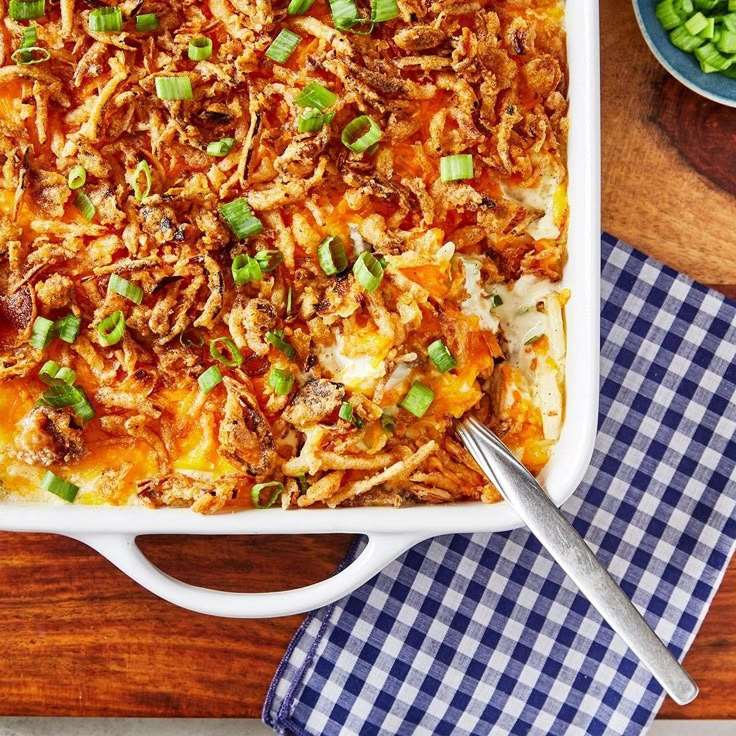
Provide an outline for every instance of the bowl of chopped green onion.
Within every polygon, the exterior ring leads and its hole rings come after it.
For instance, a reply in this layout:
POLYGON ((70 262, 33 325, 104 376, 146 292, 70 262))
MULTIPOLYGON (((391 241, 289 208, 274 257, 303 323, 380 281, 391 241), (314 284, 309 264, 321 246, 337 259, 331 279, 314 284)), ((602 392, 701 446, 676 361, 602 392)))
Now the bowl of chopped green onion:
POLYGON ((634 10, 645 40, 656 58, 673 76, 690 89, 707 98, 732 107, 736 107, 736 0, 633 0, 634 10))

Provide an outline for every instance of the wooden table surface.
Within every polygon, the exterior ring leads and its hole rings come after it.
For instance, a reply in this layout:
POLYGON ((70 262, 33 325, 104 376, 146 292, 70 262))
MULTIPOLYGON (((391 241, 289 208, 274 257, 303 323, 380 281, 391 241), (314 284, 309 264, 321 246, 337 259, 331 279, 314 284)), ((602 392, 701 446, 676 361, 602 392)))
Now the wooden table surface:
MULTIPOLYGON (((143 590, 79 542, 49 535, 0 534, 0 715, 258 717, 271 678, 289 640, 302 619, 298 616, 272 620, 238 621, 209 618, 177 609, 143 590)), ((736 112, 699 99, 665 74, 650 55, 637 31, 629 0, 602 0, 603 195, 603 228, 692 276, 734 296, 736 291, 736 112)), ((187 541, 186 552, 181 538, 147 538, 140 541, 144 552, 164 570, 188 582, 233 590, 273 590, 311 583, 332 573, 351 541, 345 536, 303 538, 233 538, 223 545, 205 537, 187 541)), ((732 624, 736 604, 736 565, 727 574, 686 663, 701 688, 701 697, 683 710, 668 702, 660 715, 666 718, 736 718, 736 630, 732 624)))

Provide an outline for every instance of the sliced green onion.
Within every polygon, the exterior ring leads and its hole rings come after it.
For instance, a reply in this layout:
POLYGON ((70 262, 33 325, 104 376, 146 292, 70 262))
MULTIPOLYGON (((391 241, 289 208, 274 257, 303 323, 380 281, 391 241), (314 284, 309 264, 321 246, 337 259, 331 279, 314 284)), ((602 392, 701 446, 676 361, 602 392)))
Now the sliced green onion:
POLYGON ((159 26, 159 21, 156 13, 149 13, 136 16, 136 30, 142 32, 148 32, 158 30, 159 26))
POLYGON ((200 375, 197 380, 202 393, 207 394, 220 383, 222 382, 223 378, 221 372, 218 367, 213 365, 211 366, 200 375))
POLYGON ((355 414, 352 404, 349 402, 342 402, 338 414, 339 418, 340 418, 351 423, 359 429, 363 427, 364 423, 362 419, 355 414))
POLYGON ((82 320, 74 314, 70 314, 65 317, 55 321, 55 330, 61 340, 70 344, 74 343, 79 333, 82 320))
POLYGON ((69 171, 68 178, 68 185, 70 189, 75 190, 81 188, 86 182, 86 170, 84 166, 80 165, 76 165, 69 171))
POLYGON ((428 355, 434 364, 441 373, 445 373, 455 367, 457 363, 447 347, 442 340, 436 340, 428 346, 428 355))
POLYGON ((66 384, 60 384, 58 385, 53 385, 42 393, 42 404, 54 408, 62 408, 75 406, 83 399, 80 388, 66 384))
POLYGON ((34 19, 45 15, 45 0, 11 0, 9 7, 9 14, 12 19, 17 21, 34 19))
POLYGON ((287 15, 302 15, 310 9, 314 2, 314 0, 291 0, 287 8, 287 15))
POLYGON ((77 387, 80 397, 76 403, 71 406, 79 418, 85 423, 95 417, 95 412, 89 401, 83 387, 77 387))
POLYGON ((189 43, 188 50, 188 58, 193 61, 200 61, 205 60, 211 56, 213 47, 211 39, 204 37, 199 37, 194 39, 189 43))
POLYGON ((70 503, 73 503, 79 490, 79 487, 68 481, 56 475, 50 471, 47 470, 41 481, 41 488, 57 496, 70 503))
POLYGON ((234 281, 238 285, 243 285, 252 281, 258 281, 262 279, 263 273, 258 261, 247 254, 241 254, 236 256, 232 263, 231 269, 234 281))
POLYGON ((122 311, 117 310, 101 321, 97 328, 98 333, 104 344, 110 346, 118 343, 122 338, 125 332, 126 322, 122 311))
POLYGON ((710 40, 714 39, 715 31, 715 20, 712 16, 706 19, 706 24, 704 28, 697 34, 703 39, 710 40))
POLYGON ((372 0, 371 11, 371 21, 374 23, 382 22, 394 19, 398 17, 398 11, 397 0, 372 0))
POLYGON ((294 360, 296 355, 296 351, 294 347, 284 339, 283 331, 267 331, 265 335, 265 340, 275 347, 285 355, 286 355, 289 360, 294 360))
POLYGON ((686 31, 692 35, 696 35, 706 28, 708 21, 702 12, 698 11, 682 25, 686 31))
POLYGON ((156 94, 162 100, 189 100, 193 99, 193 94, 190 77, 156 77, 155 82, 156 94))
POLYGON ((179 337, 180 344, 185 348, 193 347, 200 348, 204 345, 204 338, 196 328, 188 328, 181 333, 179 337))
POLYGON ((300 493, 304 493, 308 490, 310 486, 309 482, 306 478, 304 473, 299 474, 301 475, 296 476, 296 480, 300 493))
POLYGON ((267 249, 256 252, 255 259, 258 263, 263 273, 273 272, 283 261, 283 256, 280 250, 273 249, 267 249))
POLYGON ((528 330, 522 339, 523 345, 528 345, 533 343, 540 339, 544 334, 544 330, 540 324, 538 324, 528 330))
POLYGON ((48 385, 61 385, 65 384, 72 385, 76 379, 77 375, 76 371, 66 366, 61 366, 55 361, 49 359, 42 367, 39 372, 39 378, 48 385))
POLYGON ((499 294, 492 294, 490 297, 490 308, 493 309, 499 306, 503 305, 503 301, 499 294))
POLYGON ((150 194, 152 182, 150 166, 146 160, 141 160, 136 167, 133 173, 132 184, 134 195, 137 201, 141 201, 150 194), (145 180, 145 186, 142 190, 139 183, 141 172, 144 176, 145 180))
POLYGON ((352 151, 359 153, 365 152, 379 141, 382 136, 382 132, 377 123, 367 115, 362 115, 349 122, 342 131, 341 139, 343 144, 352 151))
POLYGON ((235 140, 236 139, 227 137, 221 139, 218 141, 213 141, 208 144, 206 151, 208 155, 215 157, 222 157, 228 154, 232 150, 235 140))
POLYGON ((395 432, 397 428, 397 424, 394 418, 390 415, 386 413, 383 413, 380 419, 382 428, 386 433, 391 434, 395 432))
POLYGON ((122 30, 123 22, 122 13, 119 7, 102 7, 91 11, 89 17, 89 30, 92 32, 118 32, 122 30))
POLYGON ((39 350, 45 349, 53 339, 54 335, 54 322, 44 317, 38 316, 33 323, 30 337, 28 341, 31 346, 39 350))
POLYGON ((269 58, 276 63, 284 64, 288 59, 301 41, 301 36, 283 27, 264 54, 269 58))
POLYGON ((313 108, 323 111, 336 103, 338 96, 317 82, 310 82, 295 99, 295 103, 300 107, 313 108))
POLYGON ((722 24, 724 29, 728 31, 736 31, 736 12, 732 12, 723 16, 722 17, 722 24))
POLYGON ((109 279, 108 290, 116 293, 122 296, 138 305, 142 303, 144 296, 144 290, 140 287, 124 278, 116 274, 112 274, 109 279))
POLYGON ((213 358, 227 367, 233 367, 241 365, 243 361, 242 355, 233 340, 227 337, 221 337, 210 341, 210 353, 213 358), (222 352, 218 346, 220 344, 227 348, 229 356, 222 352))
POLYGON ((35 46, 38 40, 37 29, 37 25, 32 25, 22 29, 21 48, 30 48, 35 46))
POLYGON ((37 46, 33 46, 16 50, 11 54, 11 58, 17 65, 32 65, 42 63, 49 60, 51 56, 48 50, 37 46), (35 58, 34 54, 39 54, 35 58))
POLYGON ((316 132, 322 129, 325 124, 331 123, 336 113, 332 112, 325 114, 315 108, 308 108, 305 112, 300 115, 297 121, 298 131, 302 133, 309 132, 316 132))
POLYGON ((251 495, 253 506, 258 509, 266 509, 272 507, 284 491, 284 484, 276 481, 254 484, 251 490, 251 495), (260 496, 261 492, 268 488, 274 488, 274 491, 267 502, 262 505, 260 496))
POLYGON ((662 0, 662 2, 658 3, 655 9, 655 14, 664 28, 667 30, 671 30, 680 25, 683 19, 679 15, 674 6, 673 0, 662 0))
POLYGON ((95 217, 96 209, 93 203, 85 193, 80 191, 75 198, 73 204, 80 212, 86 221, 89 222, 95 217))
POLYGON ((339 30, 346 30, 350 29, 357 24, 363 21, 359 14, 355 0, 329 0, 329 4, 335 28, 339 30))
POLYGON ((286 305, 285 310, 286 315, 287 319, 291 314, 292 310, 292 300, 293 296, 292 292, 293 292, 292 286, 289 286, 287 293, 286 305))
POLYGON ((269 385, 273 390, 276 395, 288 395, 293 387, 295 377, 290 371, 277 368, 273 368, 270 373, 269 378, 269 385))
POLYGON ((318 247, 317 253, 320 266, 324 273, 328 276, 335 275, 344 271, 348 265, 348 261, 345 246, 342 240, 339 236, 329 236, 322 241, 318 247))
POLYGON ((460 155, 445 156, 440 158, 440 177, 443 182, 472 179, 474 175, 473 164, 473 158, 471 154, 458 154, 460 155))
POLYGON ((688 17, 694 13, 695 11, 693 0, 675 0, 675 6, 679 14, 682 16, 688 17))
POLYGON ((373 292, 380 284, 383 278, 384 270, 379 261, 370 253, 366 251, 360 254, 353 267, 352 271, 356 279, 366 291, 373 292))
POLYGON ((240 239, 245 238, 263 231, 263 224, 253 214, 246 200, 241 197, 219 207, 219 211, 226 220, 234 234, 240 239))
POLYGON ((731 55, 736 54, 736 32, 724 30, 721 33, 720 37, 716 43, 717 48, 721 53, 731 55))
POLYGON ((418 381, 415 380, 409 391, 399 405, 418 418, 422 418, 435 398, 435 392, 431 389, 418 381))

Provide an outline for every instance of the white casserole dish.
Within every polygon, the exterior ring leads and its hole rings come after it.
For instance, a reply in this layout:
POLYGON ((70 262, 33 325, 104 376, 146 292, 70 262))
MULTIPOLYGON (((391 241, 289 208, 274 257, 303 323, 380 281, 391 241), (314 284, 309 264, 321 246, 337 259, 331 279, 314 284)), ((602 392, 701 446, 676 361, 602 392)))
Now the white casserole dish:
MULTIPOLYGON (((125 573, 158 596, 190 610, 223 617, 254 618, 281 616, 307 611, 335 601, 360 586, 411 546, 429 537, 444 533, 505 531, 521 526, 521 521, 506 502, 493 505, 470 503, 397 509, 389 508, 302 509, 297 511, 241 512, 208 516, 198 515, 187 509, 158 509, 43 505, 35 503, 6 503, 0 512, 0 530, 56 533, 76 538, 100 552, 125 573), (162 573, 142 555, 135 543, 136 536, 148 534, 304 534, 309 533, 367 533, 370 541, 356 561, 332 578, 301 589, 271 593, 234 593, 209 590, 185 584, 162 573)), ((570 217, 568 249, 569 257, 562 283, 573 291, 566 309, 568 352, 566 374, 566 416, 560 440, 540 480, 558 506, 572 495, 588 467, 597 428, 599 340, 600 159, 598 6, 588 0, 567 0, 566 22, 568 38, 570 139, 568 156, 570 217)))

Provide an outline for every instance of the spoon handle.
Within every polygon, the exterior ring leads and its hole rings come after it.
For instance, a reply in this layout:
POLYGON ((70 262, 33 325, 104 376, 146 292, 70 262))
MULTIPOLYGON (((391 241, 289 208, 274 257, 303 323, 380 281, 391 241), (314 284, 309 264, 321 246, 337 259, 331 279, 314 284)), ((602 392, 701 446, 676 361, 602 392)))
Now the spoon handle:
POLYGON ((458 423, 457 431, 471 455, 532 532, 612 628, 626 643, 678 705, 687 704, 697 696, 698 688, 685 670, 657 636, 628 598, 530 473, 489 429, 471 416, 458 423))

